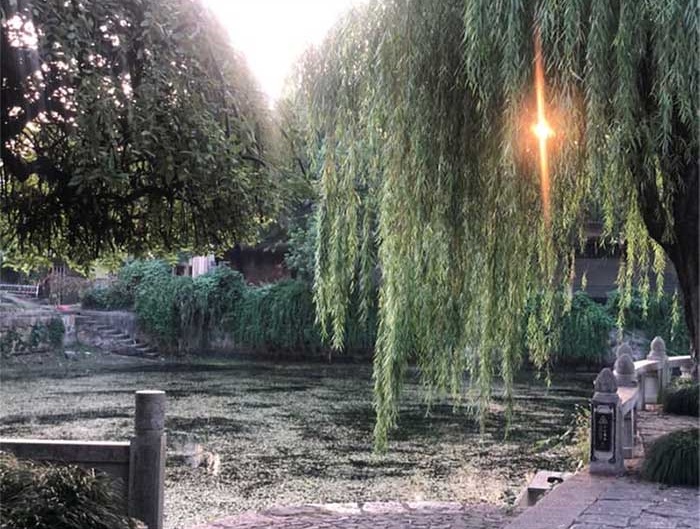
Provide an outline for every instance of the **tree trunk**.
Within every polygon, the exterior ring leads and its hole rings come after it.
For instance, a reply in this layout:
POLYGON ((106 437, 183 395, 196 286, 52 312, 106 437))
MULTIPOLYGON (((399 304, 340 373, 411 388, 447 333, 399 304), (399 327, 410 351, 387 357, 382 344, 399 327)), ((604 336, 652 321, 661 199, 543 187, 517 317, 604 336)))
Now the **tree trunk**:
POLYGON ((700 324, 700 291, 699 244, 700 236, 698 206, 700 190, 698 182, 699 167, 697 159, 685 165, 680 175, 682 187, 675 193, 672 212, 673 220, 672 230, 673 240, 668 240, 664 235, 666 225, 662 222, 661 207, 656 188, 651 189, 647 186, 640 195, 640 204, 644 220, 651 237, 662 246, 675 268, 683 301, 684 314, 692 345, 692 355, 696 356, 698 351, 700 324))

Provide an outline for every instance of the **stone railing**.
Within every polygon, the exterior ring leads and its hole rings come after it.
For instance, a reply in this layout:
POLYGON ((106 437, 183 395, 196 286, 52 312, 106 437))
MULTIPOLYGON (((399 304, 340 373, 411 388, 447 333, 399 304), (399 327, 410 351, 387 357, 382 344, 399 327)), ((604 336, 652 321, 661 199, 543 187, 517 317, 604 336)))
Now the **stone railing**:
POLYGON ((164 430, 165 412, 165 393, 161 391, 136 391, 135 435, 130 442, 93 442, 0 438, 0 450, 14 454, 17 458, 55 463, 72 464, 101 471, 115 479, 115 485, 123 494, 126 503, 121 507, 124 513, 145 523, 149 529, 163 529, 164 481, 166 442, 164 430))
POLYGON ((623 343, 617 350, 613 371, 605 367, 595 380, 594 387, 595 392, 591 401, 590 460, 590 472, 596 474, 620 474, 624 472, 624 459, 635 457, 638 443, 637 426, 637 411, 646 409, 649 404, 659 405, 663 392, 670 382, 675 368, 679 368, 682 377, 690 377, 694 363, 691 356, 667 357, 665 343, 659 336, 651 342, 651 350, 645 360, 633 361, 630 347, 623 343))

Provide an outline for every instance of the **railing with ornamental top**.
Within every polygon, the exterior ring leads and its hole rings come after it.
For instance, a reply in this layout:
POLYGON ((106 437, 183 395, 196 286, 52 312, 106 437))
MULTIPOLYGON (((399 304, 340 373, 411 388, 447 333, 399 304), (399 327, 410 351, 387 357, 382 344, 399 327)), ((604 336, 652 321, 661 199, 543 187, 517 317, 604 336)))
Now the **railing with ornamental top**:
POLYGON ((666 352, 665 342, 657 336, 651 343, 650 351, 645 360, 633 361, 631 348, 626 344, 622 344, 616 351, 616 359, 613 370, 604 367, 594 382, 595 392, 591 401, 590 445, 590 472, 596 474, 607 474, 616 475, 625 472, 624 459, 634 457, 637 453, 638 444, 637 425, 637 412, 646 409, 648 405, 657 405, 661 403, 662 395, 670 383, 674 372, 679 369, 682 378, 690 378, 695 363, 690 355, 669 357, 666 352))

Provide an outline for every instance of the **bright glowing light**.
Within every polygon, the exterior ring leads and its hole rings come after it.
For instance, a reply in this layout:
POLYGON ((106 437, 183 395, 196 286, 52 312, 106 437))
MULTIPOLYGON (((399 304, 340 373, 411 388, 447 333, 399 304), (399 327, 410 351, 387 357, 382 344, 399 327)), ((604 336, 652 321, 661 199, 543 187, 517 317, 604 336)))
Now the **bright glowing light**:
POLYGON ((545 224, 549 227, 550 221, 550 182, 547 147, 547 140, 554 134, 546 119, 545 112, 545 97, 544 92, 545 88, 543 62, 541 40, 539 30, 535 31, 535 84, 537 104, 537 123, 533 126, 533 130, 539 141, 540 172, 541 194, 543 206, 543 212, 545 224))
POLYGON ((291 74, 291 69, 295 62, 310 45, 318 44, 342 14, 355 5, 366 3, 367 0, 204 0, 205 4, 209 7, 229 33, 233 47, 244 54, 249 66, 271 103, 282 95, 285 79, 291 74))
POLYGON ((554 131, 552 129, 546 121, 542 122, 539 122, 533 125, 532 129, 535 135, 541 140, 546 140, 550 137, 554 135, 554 131))

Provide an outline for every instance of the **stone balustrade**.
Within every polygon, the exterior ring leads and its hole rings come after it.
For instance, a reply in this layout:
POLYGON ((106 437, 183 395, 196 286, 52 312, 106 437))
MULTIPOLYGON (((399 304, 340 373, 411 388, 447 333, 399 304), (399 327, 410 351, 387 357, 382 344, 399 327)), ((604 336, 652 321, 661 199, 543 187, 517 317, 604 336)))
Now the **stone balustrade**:
POLYGON ((662 394, 669 384, 674 373, 679 369, 682 377, 690 378, 694 364, 691 355, 668 357, 664 340, 657 336, 651 343, 650 351, 645 360, 633 361, 631 348, 627 344, 623 344, 616 350, 616 360, 612 371, 608 368, 604 368, 597 377, 594 384, 595 392, 591 401, 590 472, 594 474, 604 474, 617 475, 625 472, 624 459, 635 457, 638 444, 637 423, 637 412, 646 409, 647 405, 656 405, 660 404, 662 394))
POLYGON ((130 442, 98 442, 0 438, 0 450, 12 453, 19 458, 62 464, 72 464, 101 471, 113 478, 115 489, 121 492, 125 500, 124 504, 119 506, 124 513, 145 523, 148 529, 163 529, 165 458, 166 454, 165 413, 166 397, 164 391, 137 391, 135 395, 135 434, 130 442))

